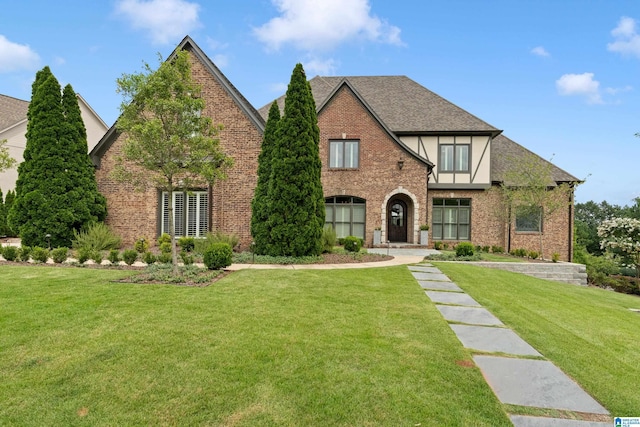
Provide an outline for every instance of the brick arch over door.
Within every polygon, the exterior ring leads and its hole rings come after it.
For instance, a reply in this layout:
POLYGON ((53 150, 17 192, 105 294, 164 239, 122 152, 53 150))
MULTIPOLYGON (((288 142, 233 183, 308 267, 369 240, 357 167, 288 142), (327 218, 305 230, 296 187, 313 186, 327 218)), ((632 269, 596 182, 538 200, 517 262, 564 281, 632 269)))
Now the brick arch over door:
POLYGON ((388 212, 389 202, 393 200, 398 199, 406 204, 407 212, 407 243, 418 243, 418 236, 420 212, 418 199, 414 194, 400 186, 397 188, 389 192, 385 197, 381 206, 382 241, 384 242, 388 241, 388 212))

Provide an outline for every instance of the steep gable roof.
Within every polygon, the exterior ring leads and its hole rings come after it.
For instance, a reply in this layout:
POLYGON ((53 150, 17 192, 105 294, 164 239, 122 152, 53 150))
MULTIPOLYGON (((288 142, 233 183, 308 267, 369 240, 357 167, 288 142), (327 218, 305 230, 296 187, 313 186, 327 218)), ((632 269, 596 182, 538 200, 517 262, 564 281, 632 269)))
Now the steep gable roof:
POLYGON ((0 95, 0 132, 21 122, 27 119, 27 113, 29 102, 4 95, 0 95))
POLYGON ((551 169, 552 179, 557 183, 571 183, 580 182, 582 181, 565 171, 520 145, 503 135, 499 135, 493 139, 491 147, 492 152, 491 157, 491 178, 492 182, 503 182, 505 174, 517 158, 527 155, 533 155, 537 157, 542 161, 552 165, 551 169))
MULTIPOLYGON (((490 125, 405 76, 365 76, 325 77, 317 76, 309 81, 317 106, 322 105, 332 93, 337 85, 346 80, 353 86, 376 114, 392 131, 398 134, 407 133, 425 133, 434 132, 438 133, 449 132, 485 133, 493 135, 499 134, 500 130, 490 125)), ((264 119, 268 113, 269 105, 259 110, 264 119)), ((278 99, 279 106, 283 104, 284 96, 278 99)))

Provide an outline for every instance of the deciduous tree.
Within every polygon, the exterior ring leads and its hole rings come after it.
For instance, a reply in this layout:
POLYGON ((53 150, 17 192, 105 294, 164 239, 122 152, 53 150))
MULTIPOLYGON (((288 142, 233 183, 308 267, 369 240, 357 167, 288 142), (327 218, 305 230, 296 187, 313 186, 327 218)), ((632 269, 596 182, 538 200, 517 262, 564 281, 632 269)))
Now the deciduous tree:
MULTIPOLYGON (((113 177, 120 181, 130 183, 141 190, 151 186, 168 193, 172 199, 175 189, 189 189, 196 185, 213 185, 216 180, 224 178, 226 168, 231 166, 232 160, 222 152, 217 136, 221 127, 213 124, 211 119, 203 114, 205 103, 201 95, 201 86, 192 78, 189 52, 177 51, 168 61, 161 61, 158 69, 154 70, 145 62, 143 72, 124 75, 117 80, 118 91, 123 97, 121 115, 116 124, 118 130, 126 134, 126 138, 113 177)), ((173 203, 168 204, 168 212, 174 270, 177 266, 177 258, 173 203)))
POLYGON ((636 277, 640 277, 640 220, 633 218, 614 218, 604 221, 598 228, 598 235, 601 239, 601 247, 614 253, 617 257, 621 258, 623 264, 634 266, 636 273, 636 277))

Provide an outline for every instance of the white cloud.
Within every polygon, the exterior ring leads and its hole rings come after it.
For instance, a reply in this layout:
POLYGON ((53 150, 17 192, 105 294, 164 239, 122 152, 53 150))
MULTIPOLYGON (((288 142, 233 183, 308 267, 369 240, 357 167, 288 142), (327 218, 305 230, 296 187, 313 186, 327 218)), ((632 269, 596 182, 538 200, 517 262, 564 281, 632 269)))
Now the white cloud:
POLYGON ((633 87, 629 85, 626 86, 621 88, 606 88, 605 91, 607 94, 614 95, 621 93, 628 92, 633 90, 633 87))
POLYGON ((375 16, 370 14, 369 0, 272 0, 273 5, 280 11, 280 16, 274 18, 260 27, 254 29, 254 33, 260 41, 267 45, 269 50, 278 50, 282 45, 290 44, 299 49, 308 51, 329 50, 346 41, 357 39, 399 45, 403 45, 400 36, 400 29, 375 16))
POLYGON ((532 54, 542 57, 549 57, 550 55, 543 46, 539 46, 534 48, 531 51, 532 54))
POLYGON ((316 75, 334 75, 337 68, 338 64, 334 59, 329 59, 311 58, 303 62, 303 67, 308 78, 312 78, 316 75))
POLYGON ((201 26, 197 15, 201 5, 184 0, 119 0, 116 4, 116 13, 125 17, 131 24, 133 28, 148 31, 153 42, 159 44, 176 43, 192 30, 201 26))
POLYGON ((603 103, 600 93, 599 88, 600 83, 594 79, 594 73, 584 73, 582 74, 566 74, 560 77, 556 82, 557 89, 560 95, 569 96, 585 96, 589 104, 599 104, 603 103))
POLYGON ((9 41, 5 36, 0 35, 0 73, 4 73, 22 70, 30 70, 34 69, 38 66, 40 59, 39 55, 27 45, 23 45, 9 41))
POLYGON ((626 17, 622 17, 619 22, 617 27, 611 31, 615 41, 607 45, 607 50, 620 53, 624 55, 632 55, 640 58, 640 36, 636 30, 636 21, 632 18, 626 17))

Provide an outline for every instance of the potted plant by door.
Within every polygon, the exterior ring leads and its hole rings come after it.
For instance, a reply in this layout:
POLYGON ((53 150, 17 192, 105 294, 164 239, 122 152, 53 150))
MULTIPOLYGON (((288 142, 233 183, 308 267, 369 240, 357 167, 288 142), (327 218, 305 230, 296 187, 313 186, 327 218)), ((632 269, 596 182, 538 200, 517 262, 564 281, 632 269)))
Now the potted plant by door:
POLYGON ((380 227, 376 227, 374 230, 374 245, 380 245, 381 243, 381 229, 380 227))
POLYGON ((420 225, 420 244, 425 246, 428 245, 428 235, 429 225, 427 224, 424 224, 420 225))

